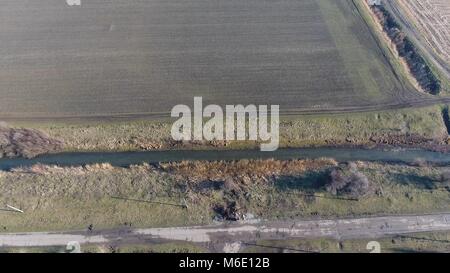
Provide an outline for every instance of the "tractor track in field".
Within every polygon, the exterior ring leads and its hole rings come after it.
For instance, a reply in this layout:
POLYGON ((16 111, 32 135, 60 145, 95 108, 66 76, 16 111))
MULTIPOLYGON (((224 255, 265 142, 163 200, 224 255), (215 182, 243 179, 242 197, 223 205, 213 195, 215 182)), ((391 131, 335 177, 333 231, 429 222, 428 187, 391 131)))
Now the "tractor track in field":
MULTIPOLYGON (((300 109, 288 109, 286 110, 280 109, 281 116, 301 116, 320 115, 352 113, 359 113, 377 111, 391 110, 432 106, 442 104, 450 104, 450 97, 432 97, 432 95, 418 99, 409 101, 388 103, 386 104, 377 104, 362 106, 354 106, 334 108, 300 109)), ((35 122, 56 121, 64 121, 81 120, 88 121, 97 120, 101 121, 114 120, 156 119, 163 119, 170 118, 170 112, 145 112, 143 113, 129 113, 107 114, 102 115, 98 114, 90 115, 77 115, 55 116, 36 115, 32 116, 12 116, 6 115, 0 116, 0 120, 7 121, 31 121, 35 122)))

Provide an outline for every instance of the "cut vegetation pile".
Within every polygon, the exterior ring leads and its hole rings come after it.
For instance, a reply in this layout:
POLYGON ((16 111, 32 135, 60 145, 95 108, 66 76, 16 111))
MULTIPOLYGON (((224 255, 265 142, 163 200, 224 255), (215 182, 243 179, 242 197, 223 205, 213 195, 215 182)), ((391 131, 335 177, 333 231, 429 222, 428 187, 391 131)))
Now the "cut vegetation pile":
POLYGON ((0 157, 22 157, 31 158, 41 154, 61 151, 62 149, 63 143, 57 139, 51 138, 43 132, 33 129, 20 129, 10 128, 2 125, 0 128, 0 157))
POLYGON ((430 94, 437 95, 441 89, 441 81, 435 76, 423 57, 420 54, 416 47, 401 29, 400 25, 396 22, 395 18, 382 6, 374 6, 376 5, 370 7, 383 27, 384 30, 388 36, 395 45, 400 57, 404 58, 409 68, 411 73, 416 79, 422 89, 430 94))

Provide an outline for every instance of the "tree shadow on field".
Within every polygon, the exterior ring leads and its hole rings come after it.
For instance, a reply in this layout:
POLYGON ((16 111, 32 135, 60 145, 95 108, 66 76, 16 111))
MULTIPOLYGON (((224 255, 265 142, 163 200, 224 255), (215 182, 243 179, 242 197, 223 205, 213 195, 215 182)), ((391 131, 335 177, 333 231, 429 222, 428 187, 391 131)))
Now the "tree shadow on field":
POLYGON ((412 186, 419 189, 425 189, 429 190, 438 188, 436 184, 436 180, 427 176, 422 176, 413 174, 395 173, 397 174, 392 174, 391 176, 394 182, 399 184, 404 185, 412 186))
POLYGON ((329 171, 319 171, 321 172, 314 171, 310 171, 312 172, 307 172, 301 175, 287 175, 278 177, 274 180, 273 184, 275 188, 281 191, 290 191, 294 190, 305 191, 316 191, 322 189, 325 185, 328 179, 329 175, 329 171))

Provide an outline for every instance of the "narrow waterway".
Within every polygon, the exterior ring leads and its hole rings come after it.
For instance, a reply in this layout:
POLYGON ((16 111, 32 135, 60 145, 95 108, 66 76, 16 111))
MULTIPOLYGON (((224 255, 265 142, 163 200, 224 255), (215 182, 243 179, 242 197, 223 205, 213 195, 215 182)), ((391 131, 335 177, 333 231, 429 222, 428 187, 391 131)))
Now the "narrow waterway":
POLYGON ((22 166, 30 166, 39 163, 51 165, 68 166, 77 166, 98 163, 109 163, 115 166, 128 166, 132 164, 168 162, 173 162, 187 160, 206 160, 210 161, 221 160, 262 159, 267 159, 271 158, 283 160, 292 159, 306 159, 333 158, 339 161, 373 161, 403 163, 410 164, 420 162, 427 162, 432 164, 445 165, 450 165, 450 153, 443 153, 417 149, 400 149, 396 150, 378 149, 348 148, 331 148, 324 147, 316 148, 280 149, 274 152, 263 152, 256 150, 190 151, 185 150, 163 151, 129 152, 98 152, 76 153, 64 153, 44 155, 31 159, 18 158, 10 159, 0 159, 0 169, 5 170, 22 166))

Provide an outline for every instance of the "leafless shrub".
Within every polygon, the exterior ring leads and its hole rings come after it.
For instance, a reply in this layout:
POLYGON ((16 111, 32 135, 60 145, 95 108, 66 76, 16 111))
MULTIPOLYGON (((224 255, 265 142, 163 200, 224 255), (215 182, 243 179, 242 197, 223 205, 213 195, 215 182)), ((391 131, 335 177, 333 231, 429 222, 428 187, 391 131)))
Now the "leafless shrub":
POLYGON ((237 221, 241 219, 243 214, 241 211, 241 209, 235 201, 231 201, 233 202, 227 202, 226 204, 222 205, 215 205, 214 210, 218 215, 221 218, 228 221, 237 221))
POLYGON ((358 198, 367 195, 370 191, 370 183, 367 177, 363 173, 359 172, 356 165, 351 163, 344 167, 339 167, 335 168, 330 172, 329 181, 326 186, 326 190, 330 193, 334 195, 347 195, 354 198, 358 198))

